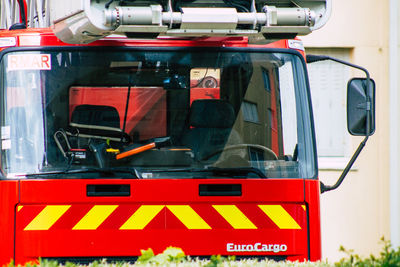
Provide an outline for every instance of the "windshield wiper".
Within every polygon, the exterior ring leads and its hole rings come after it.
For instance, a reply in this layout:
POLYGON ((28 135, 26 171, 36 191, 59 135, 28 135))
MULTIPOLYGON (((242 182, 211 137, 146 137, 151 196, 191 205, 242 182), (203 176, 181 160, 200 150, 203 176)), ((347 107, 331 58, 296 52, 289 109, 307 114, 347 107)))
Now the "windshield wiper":
POLYGON ((211 167, 207 167, 205 168, 188 168, 176 169, 150 170, 146 170, 146 172, 192 172, 199 173, 210 172, 215 175, 236 178, 247 178, 248 174, 251 173, 255 174, 260 178, 267 178, 267 176, 259 169, 252 167, 239 167, 227 168, 211 167))
POLYGON ((133 177, 131 178, 137 178, 139 177, 137 172, 135 168, 84 168, 80 169, 74 169, 66 170, 52 171, 36 173, 22 174, 21 174, 17 176, 26 177, 33 177, 48 176, 55 175, 56 177, 60 175, 71 175, 76 174, 95 173, 99 173, 105 175, 115 176, 115 174, 120 173, 127 173, 132 175, 133 177))
POLYGON ((254 174, 258 175, 259 178, 267 178, 266 176, 260 169, 252 167, 241 167, 225 168, 213 167, 209 167, 204 171, 210 171, 214 173, 214 174, 226 176, 234 175, 239 176, 246 176, 250 173, 254 173, 254 174))

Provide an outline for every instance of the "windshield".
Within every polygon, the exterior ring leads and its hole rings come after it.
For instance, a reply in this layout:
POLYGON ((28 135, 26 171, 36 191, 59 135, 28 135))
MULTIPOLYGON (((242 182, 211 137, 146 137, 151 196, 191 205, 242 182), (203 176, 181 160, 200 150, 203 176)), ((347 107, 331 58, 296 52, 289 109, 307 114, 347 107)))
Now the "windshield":
POLYGON ((316 174, 314 148, 304 66, 299 55, 270 50, 254 51, 234 49, 204 50, 104 50, 100 51, 80 50, 19 51, 4 54, 1 61, 2 112, 1 141, 1 167, 5 177, 21 177, 39 174, 43 175, 53 173, 71 174, 75 177, 92 177, 119 172, 119 177, 153 178, 259 177, 272 178, 313 178, 316 174))

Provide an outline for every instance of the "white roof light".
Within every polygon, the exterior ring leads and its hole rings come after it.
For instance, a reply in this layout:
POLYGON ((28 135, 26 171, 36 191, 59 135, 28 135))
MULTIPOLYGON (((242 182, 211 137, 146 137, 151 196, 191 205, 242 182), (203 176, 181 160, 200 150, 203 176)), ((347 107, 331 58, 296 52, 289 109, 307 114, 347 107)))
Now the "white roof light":
POLYGON ((16 38, 14 37, 3 37, 1 38, 0 39, 0 47, 9 47, 16 46, 16 38))

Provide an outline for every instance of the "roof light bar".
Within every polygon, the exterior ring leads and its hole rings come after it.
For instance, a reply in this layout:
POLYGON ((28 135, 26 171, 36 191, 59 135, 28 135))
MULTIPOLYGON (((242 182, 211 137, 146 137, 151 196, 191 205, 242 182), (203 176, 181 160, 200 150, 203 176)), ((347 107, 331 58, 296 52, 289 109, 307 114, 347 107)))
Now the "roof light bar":
POLYGON ((265 6, 264 13, 238 13, 235 8, 182 8, 182 13, 178 12, 162 12, 162 7, 158 5, 152 5, 148 7, 117 7, 113 10, 105 10, 105 25, 111 27, 117 27, 121 25, 155 25, 160 26, 164 25, 181 24, 181 28, 191 29, 192 28, 202 28, 206 29, 219 28, 235 29, 238 24, 244 24, 270 26, 306 26, 310 27, 314 25, 316 16, 314 12, 307 8, 278 8, 271 6, 265 6))
MULTIPOLYGON (((79 9, 70 9, 68 15, 60 18, 55 18, 54 31, 61 40, 68 43, 88 43, 113 33, 135 34, 136 37, 147 37, 149 32, 158 35, 185 36, 211 36, 215 35, 222 36, 240 35, 251 36, 281 36, 286 35, 292 37, 298 34, 303 35, 310 33, 317 20, 321 18, 321 5, 327 5, 328 0, 316 0, 312 3, 320 3, 315 13, 313 6, 294 6, 286 0, 273 0, 274 5, 261 5, 260 1, 252 0, 250 12, 238 12, 237 8, 213 5, 214 1, 210 1, 209 8, 203 4, 196 6, 181 6, 178 11, 172 9, 174 0, 168 0, 167 8, 157 4, 149 4, 156 1, 148 1, 149 5, 142 4, 147 1, 140 1, 141 6, 118 6, 114 3, 105 6, 106 0, 80 0, 82 3, 79 9)), ((303 1, 295 0, 299 3, 303 1)))

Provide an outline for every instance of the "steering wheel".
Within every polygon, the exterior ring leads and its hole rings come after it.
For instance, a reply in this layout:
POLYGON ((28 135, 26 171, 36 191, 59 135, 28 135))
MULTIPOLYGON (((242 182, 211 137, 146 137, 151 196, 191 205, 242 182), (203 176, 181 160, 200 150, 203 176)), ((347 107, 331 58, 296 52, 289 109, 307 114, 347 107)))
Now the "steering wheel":
POLYGON ((254 144, 237 144, 233 145, 230 145, 220 149, 218 149, 214 151, 208 155, 202 158, 201 160, 207 160, 216 155, 223 152, 223 151, 239 149, 253 148, 261 150, 265 152, 266 155, 267 153, 267 160, 278 160, 278 158, 275 153, 274 151, 269 148, 262 145, 254 144))

